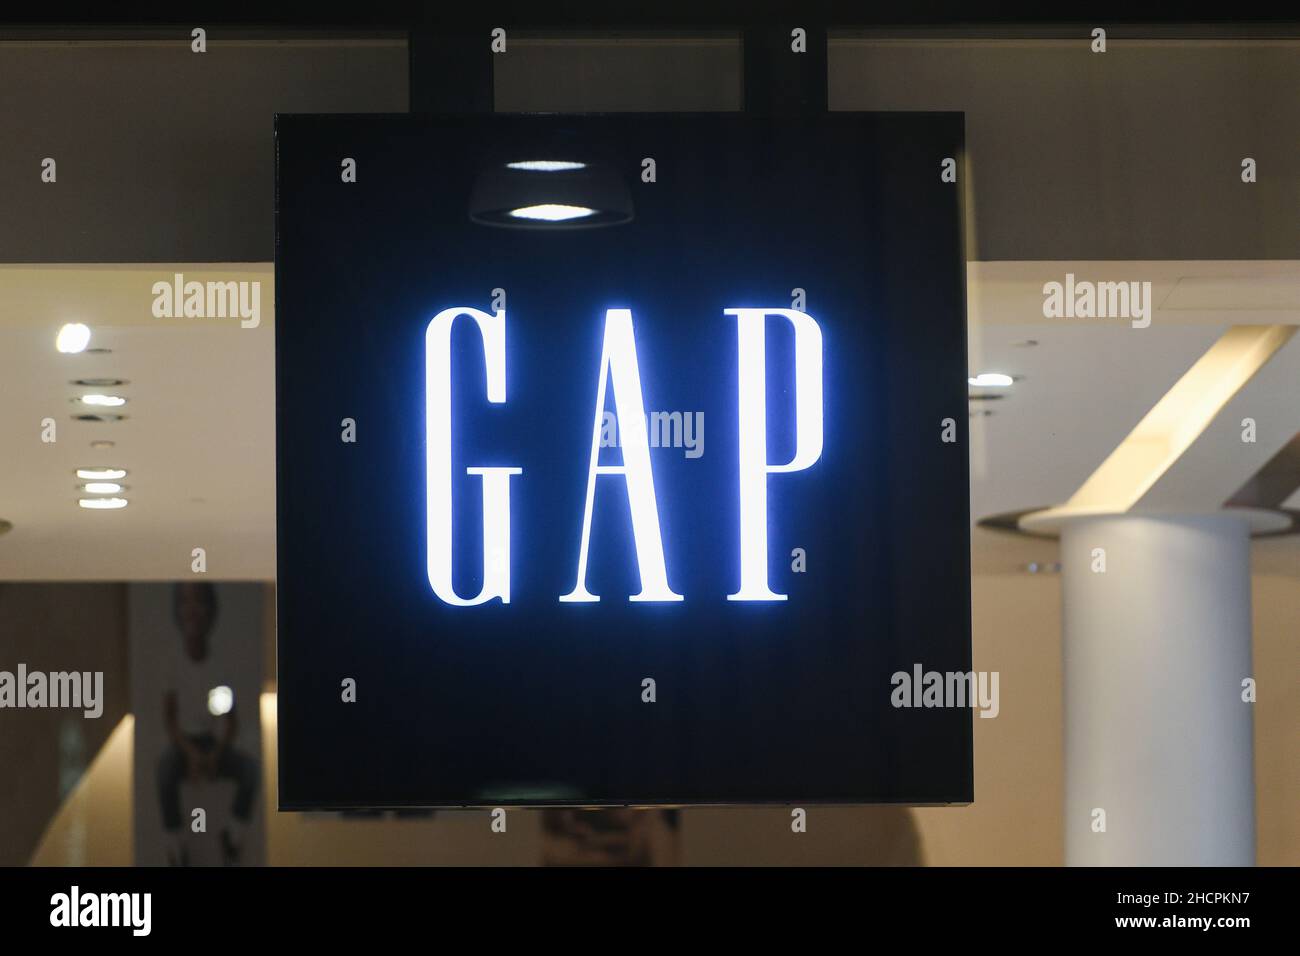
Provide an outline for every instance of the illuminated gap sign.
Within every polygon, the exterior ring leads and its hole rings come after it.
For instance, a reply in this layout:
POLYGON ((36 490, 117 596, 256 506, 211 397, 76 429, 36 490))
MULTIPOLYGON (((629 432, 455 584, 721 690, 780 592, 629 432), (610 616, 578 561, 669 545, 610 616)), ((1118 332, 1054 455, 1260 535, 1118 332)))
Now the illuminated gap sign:
POLYGON ((965 154, 960 114, 833 112, 804 118, 713 114, 278 116, 276 212, 277 620, 281 807, 296 810, 417 807, 644 806, 967 802, 973 798, 970 708, 895 708, 892 677, 921 663, 940 673, 970 673, 968 440, 963 177, 947 182, 934 166, 965 154), (631 217, 603 229, 498 228, 476 219, 476 186, 496 169, 519 174, 533 190, 510 208, 584 200, 549 192, 565 173, 505 169, 532 160, 597 164, 625 186, 631 217), (669 408, 708 424, 711 446, 696 457, 661 439, 669 408), (339 157, 356 158, 359 180, 339 181, 339 157), (641 180, 641 160, 654 152, 659 182, 641 180))
MULTIPOLYGON (((740 530, 740 581, 728 601, 784 601, 788 596, 772 591, 768 584, 767 475, 807 470, 821 458, 823 440, 822 333, 816 321, 806 313, 792 309, 740 308, 723 310, 736 319, 738 336, 738 443, 740 530), (765 329, 767 316, 783 317, 794 327, 796 442, 793 458, 784 464, 767 461, 766 363, 765 329)), ((505 605, 511 603, 510 481, 524 472, 520 466, 466 467, 466 474, 482 478, 483 510, 483 583, 478 595, 463 598, 453 589, 451 347, 452 324, 460 317, 473 318, 481 336, 485 355, 487 401, 496 405, 506 402, 506 311, 491 314, 466 306, 440 311, 426 326, 427 570, 433 593, 450 606, 475 606, 498 599, 505 605)), ((630 602, 681 602, 686 596, 672 588, 661 537, 632 312, 627 308, 606 311, 596 394, 581 540, 573 589, 557 598, 562 603, 588 603, 602 600, 586 588, 593 506, 599 477, 622 477, 628 502, 642 591, 628 596, 630 602), (612 388, 617 418, 622 424, 621 464, 599 465, 600 436, 608 382, 612 388)))

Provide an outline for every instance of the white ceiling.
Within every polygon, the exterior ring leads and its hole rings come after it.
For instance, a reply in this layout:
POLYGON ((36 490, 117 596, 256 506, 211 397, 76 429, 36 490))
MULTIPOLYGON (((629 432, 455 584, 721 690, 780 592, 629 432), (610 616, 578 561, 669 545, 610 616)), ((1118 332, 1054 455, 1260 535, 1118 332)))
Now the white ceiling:
MULTIPOLYGON (((192 548, 206 548, 209 574, 218 579, 272 579, 275 574, 274 487, 273 268, 268 264, 190 264, 0 267, 0 379, 4 384, 0 431, 0 516, 15 526, 0 538, 0 580, 169 579, 189 574, 192 548), (261 327, 243 330, 236 319, 155 319, 150 312, 152 284, 178 271, 187 278, 262 281, 261 327), (73 378, 128 378, 124 423, 73 423, 73 378), (130 507, 118 512, 90 512, 77 507, 75 468, 90 465, 127 467, 130 507), (112 354, 60 355, 52 346, 59 325, 82 320, 95 330, 91 345, 112 348, 112 354), (41 443, 41 419, 58 422, 58 442, 41 443), (89 442, 102 438, 118 442, 112 451, 92 451, 89 442)), ((972 517, 1063 502, 1196 359, 1233 323, 1300 323, 1300 262, 1155 262, 1151 263, 971 263, 968 270, 971 371, 1002 371, 1021 377, 1004 399, 987 403, 994 415, 972 419, 972 517), (1121 320, 1042 318, 1042 283, 1062 280, 1068 271, 1079 279, 1152 281, 1157 309, 1150 329, 1132 329, 1121 320)), ((1198 461, 1231 463, 1224 477, 1255 471, 1300 429, 1300 340, 1299 335, 1248 384, 1197 444, 1198 461), (1243 446, 1235 422, 1248 413, 1259 422, 1259 442, 1243 446)), ((1054 543, 975 530, 972 559, 977 572, 1015 571, 1031 560, 1054 561, 1054 543)), ((1256 543, 1256 570, 1300 574, 1300 537, 1256 543)))
POLYGON ((273 275, 270 264, 136 266, 0 266, 0 376, 4 391, 0 428, 0 516, 15 525, 0 541, 0 580, 117 579, 170 579, 189 575, 192 548, 206 548, 209 575, 222 579, 275 577, 273 275), (261 280, 262 319, 259 328, 241 329, 238 319, 156 319, 151 315, 152 284, 182 271, 188 279, 261 280), (73 422, 70 398, 84 391, 68 383, 82 377, 125 377, 126 421, 110 424, 73 422), (130 505, 122 511, 89 511, 78 508, 75 469, 89 465, 125 467, 130 505), (83 321, 94 329, 91 345, 112 348, 112 354, 63 355, 54 350, 54 336, 60 324, 83 321), (40 420, 48 416, 57 422, 57 443, 42 444, 40 420), (111 451, 94 451, 89 443, 100 438, 117 442, 111 451))

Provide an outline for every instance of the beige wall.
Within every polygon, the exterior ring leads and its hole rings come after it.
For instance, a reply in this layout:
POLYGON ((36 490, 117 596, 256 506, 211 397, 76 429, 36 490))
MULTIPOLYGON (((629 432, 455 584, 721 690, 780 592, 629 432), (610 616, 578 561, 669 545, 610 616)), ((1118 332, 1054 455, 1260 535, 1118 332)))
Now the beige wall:
POLYGON ((0 583, 0 669, 13 673, 21 662, 31 671, 54 672, 60 671, 103 672, 103 714, 98 718, 86 718, 82 711, 50 708, 0 710, 0 865, 21 865, 28 860, 44 828, 59 807, 67 776, 78 774, 102 748, 111 731, 127 711, 129 695, 125 630, 125 587, 119 584, 0 583))
POLYGON ((1062 806, 1063 802, 1062 647, 1060 633, 1060 578, 1049 574, 976 575, 972 579, 973 662, 976 670, 999 671, 1000 711, 995 719, 974 718, 975 802, 967 807, 920 808, 915 811, 921 831, 926 863, 933 865, 1061 865, 1063 861, 1062 806))
POLYGON ((1300 866, 1300 746, 1296 745, 1300 725, 1300 615, 1300 578, 1258 574, 1253 579, 1254 672, 1257 682, 1258 700, 1255 706, 1255 763, 1257 822, 1257 864, 1279 866, 1300 866))
POLYGON ((32 866, 129 866, 133 861, 132 761, 134 717, 127 715, 118 721, 103 748, 45 829, 30 859, 32 866))

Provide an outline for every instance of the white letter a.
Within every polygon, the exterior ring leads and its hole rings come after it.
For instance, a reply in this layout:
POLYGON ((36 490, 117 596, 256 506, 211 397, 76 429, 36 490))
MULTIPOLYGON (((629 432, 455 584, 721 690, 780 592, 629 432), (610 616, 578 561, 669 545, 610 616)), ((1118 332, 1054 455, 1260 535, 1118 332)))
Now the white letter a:
POLYGON ((596 478, 601 475, 620 475, 625 477, 642 591, 628 599, 635 602, 682 601, 683 596, 672 591, 668 584, 650 460, 647 430, 631 312, 625 308, 607 310, 593 427, 590 462, 576 584, 572 592, 558 598, 562 602, 595 602, 601 599, 587 590, 586 579, 596 478), (599 465, 600 442, 607 378, 612 380, 623 462, 619 465, 599 465))

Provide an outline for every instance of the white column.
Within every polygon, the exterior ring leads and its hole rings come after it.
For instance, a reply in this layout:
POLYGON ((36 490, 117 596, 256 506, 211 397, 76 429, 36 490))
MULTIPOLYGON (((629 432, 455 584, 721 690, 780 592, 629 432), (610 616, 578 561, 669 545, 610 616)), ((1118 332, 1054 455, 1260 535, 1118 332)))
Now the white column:
POLYGON ((1246 518, 1225 514, 1169 517, 1132 514, 1071 518, 1062 524, 1066 799, 1065 816, 1067 865, 1254 865, 1255 850, 1252 704, 1242 701, 1242 680, 1251 676, 1251 604, 1248 524, 1246 518), (1094 832, 1094 810, 1105 811, 1105 832, 1094 832), (1104 549, 1104 572, 1099 567, 1097 549, 1104 549))

